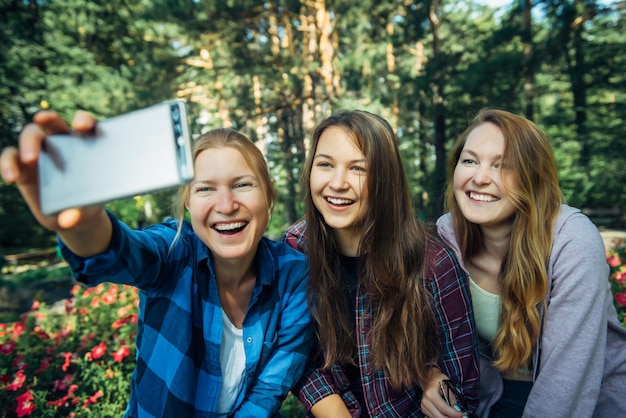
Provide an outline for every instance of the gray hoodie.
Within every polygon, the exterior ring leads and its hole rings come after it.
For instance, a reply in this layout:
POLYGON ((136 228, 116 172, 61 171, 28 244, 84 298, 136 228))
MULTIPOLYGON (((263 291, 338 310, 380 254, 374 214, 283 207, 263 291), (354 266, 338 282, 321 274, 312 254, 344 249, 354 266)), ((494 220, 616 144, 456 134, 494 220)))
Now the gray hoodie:
MULTIPOLYGON (((540 339, 537 345, 533 387, 530 393, 522 417, 550 418, 593 417, 603 418, 626 417, 626 329, 618 322, 608 279, 609 271, 604 244, 596 226, 577 209, 563 205, 557 219, 548 269, 550 283, 540 339)), ((482 416, 487 418, 489 409, 502 394, 502 376, 485 358, 481 358, 480 397, 479 412, 483 412, 482 416)), ((453 249, 462 265, 461 251, 451 221, 450 214, 444 214, 437 222, 438 232, 453 249)))

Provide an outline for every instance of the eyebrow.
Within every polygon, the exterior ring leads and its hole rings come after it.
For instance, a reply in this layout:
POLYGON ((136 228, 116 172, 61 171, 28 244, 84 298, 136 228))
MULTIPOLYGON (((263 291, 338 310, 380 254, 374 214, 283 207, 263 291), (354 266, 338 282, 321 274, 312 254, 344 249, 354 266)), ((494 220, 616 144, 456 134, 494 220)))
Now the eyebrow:
MULTIPOLYGON (((332 156, 325 154, 315 154, 314 156, 314 160, 319 158, 323 158, 331 160, 335 160, 334 159, 332 156)), ((367 162, 365 158, 361 159, 360 159, 349 161, 351 163, 365 163, 367 162)))
MULTIPOLYGON (((246 175, 237 176, 231 179, 229 179, 229 182, 235 183, 240 181, 243 180, 250 180, 257 181, 257 179, 255 175, 251 174, 244 174, 246 175)), ((216 182, 215 180, 199 179, 193 181, 192 184, 212 184, 216 182)))
MULTIPOLYGON (((477 157, 478 155, 477 153, 470 149, 464 148, 460 151, 462 152, 458 155, 462 155, 463 153, 467 153, 474 157, 477 157)), ((503 159, 503 155, 499 154, 495 156, 495 159, 503 159)))

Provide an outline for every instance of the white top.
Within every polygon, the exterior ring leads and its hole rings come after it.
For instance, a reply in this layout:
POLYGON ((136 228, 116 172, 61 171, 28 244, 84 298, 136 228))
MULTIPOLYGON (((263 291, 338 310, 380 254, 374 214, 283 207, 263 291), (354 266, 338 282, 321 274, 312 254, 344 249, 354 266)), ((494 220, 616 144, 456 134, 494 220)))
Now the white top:
POLYGON ((491 343, 495 338, 499 328, 499 320, 502 301, 500 295, 491 293, 483 289, 470 278, 470 288, 477 332, 478 336, 491 343))
POLYGON ((245 354, 243 340, 243 330, 234 326, 222 308, 222 314, 223 330, 220 359, 222 376, 222 383, 217 405, 216 417, 224 417, 228 416, 242 386, 245 369, 245 354))

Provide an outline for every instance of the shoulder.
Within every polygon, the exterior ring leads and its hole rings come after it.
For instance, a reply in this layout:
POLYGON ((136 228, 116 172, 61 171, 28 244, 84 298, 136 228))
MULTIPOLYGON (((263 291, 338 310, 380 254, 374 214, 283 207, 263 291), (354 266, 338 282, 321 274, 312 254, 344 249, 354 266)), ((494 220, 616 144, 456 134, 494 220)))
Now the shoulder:
POLYGON ((274 241, 264 236, 259 244, 259 248, 257 252, 257 261, 259 268, 259 279, 261 284, 269 286, 279 293, 300 292, 304 292, 309 274, 309 266, 307 257, 302 253, 293 249, 283 242, 274 241))
POLYGON ((300 262, 306 262, 307 260, 306 256, 301 252, 293 248, 285 242, 272 240, 266 237, 263 237, 260 242, 260 246, 264 247, 269 254, 274 258, 282 261, 283 262, 291 261, 300 262))
POLYGON ((427 236, 425 252, 425 281, 443 281, 453 283, 464 282, 467 275, 453 249, 441 238, 437 234, 433 229, 427 236))
POLYGON ((301 275, 308 274, 308 259, 303 253, 292 248, 284 242, 275 241, 263 236, 259 245, 258 255, 260 258, 259 263, 266 268, 274 271, 275 274, 281 277, 294 274, 301 275))
POLYGON ((604 244, 598 229, 587 216, 582 213, 579 209, 571 207, 567 205, 562 205, 554 226, 553 243, 553 252, 565 246, 578 249, 587 253, 591 250, 600 250, 604 255, 604 244))
POLYGON ((292 248, 301 252, 306 252, 306 237, 307 225, 306 220, 302 219, 289 226, 281 237, 280 240, 288 245, 292 248))

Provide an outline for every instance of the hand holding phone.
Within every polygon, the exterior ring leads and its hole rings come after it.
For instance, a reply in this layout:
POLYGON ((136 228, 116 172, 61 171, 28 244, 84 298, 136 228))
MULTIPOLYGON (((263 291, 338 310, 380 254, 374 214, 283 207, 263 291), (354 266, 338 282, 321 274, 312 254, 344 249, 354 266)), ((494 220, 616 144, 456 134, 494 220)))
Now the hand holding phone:
POLYGON ((185 105, 182 100, 173 100, 98 122, 93 132, 50 135, 45 138, 41 155, 38 161, 39 186, 41 210, 46 215, 57 213, 64 209, 99 204, 180 185, 190 181, 193 177, 193 162, 191 154, 191 141, 185 105))

